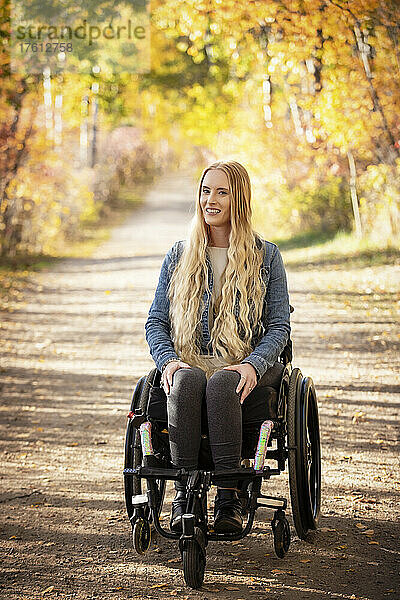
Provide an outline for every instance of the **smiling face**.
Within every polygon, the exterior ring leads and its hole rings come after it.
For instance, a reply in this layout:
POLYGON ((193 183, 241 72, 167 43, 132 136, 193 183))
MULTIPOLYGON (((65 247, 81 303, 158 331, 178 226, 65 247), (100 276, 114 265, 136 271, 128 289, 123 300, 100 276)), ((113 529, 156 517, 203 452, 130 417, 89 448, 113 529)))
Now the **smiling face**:
POLYGON ((220 169, 210 169, 206 173, 202 183, 200 202, 202 213, 205 221, 210 227, 226 228, 230 226, 231 195, 229 189, 229 185, 227 175, 220 169))

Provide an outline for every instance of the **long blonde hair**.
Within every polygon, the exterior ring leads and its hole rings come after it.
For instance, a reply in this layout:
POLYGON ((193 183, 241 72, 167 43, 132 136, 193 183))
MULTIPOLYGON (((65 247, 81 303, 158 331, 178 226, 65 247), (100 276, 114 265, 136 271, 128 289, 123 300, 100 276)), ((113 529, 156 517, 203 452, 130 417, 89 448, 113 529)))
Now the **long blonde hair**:
POLYGON ((203 171, 199 183, 196 204, 196 211, 190 225, 190 233, 179 261, 171 277, 169 289, 171 334, 175 350, 180 359, 192 365, 202 367, 208 376, 215 370, 210 368, 209 362, 200 355, 201 316, 204 308, 202 300, 205 288, 209 293, 206 253, 210 238, 209 226, 205 222, 200 203, 203 179, 210 169, 219 169, 226 173, 228 179, 231 198, 230 216, 231 228, 226 268, 222 274, 220 298, 216 300, 216 316, 210 335, 214 354, 222 356, 229 364, 237 364, 252 352, 251 339, 261 320, 265 287, 261 274, 261 268, 263 261, 263 246, 258 248, 256 238, 263 239, 251 226, 251 187, 249 175, 244 167, 236 161, 219 161, 210 165, 203 171), (234 312, 237 293, 240 309, 236 311, 239 321, 239 328, 234 312))

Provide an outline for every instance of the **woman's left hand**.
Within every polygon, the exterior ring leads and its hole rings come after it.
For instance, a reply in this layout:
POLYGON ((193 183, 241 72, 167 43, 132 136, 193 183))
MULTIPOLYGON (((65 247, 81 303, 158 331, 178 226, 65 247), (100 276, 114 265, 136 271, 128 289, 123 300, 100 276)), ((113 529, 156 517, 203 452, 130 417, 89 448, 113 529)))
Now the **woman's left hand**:
POLYGON ((241 364, 225 366, 223 369, 228 370, 233 370, 238 372, 241 376, 236 392, 239 394, 241 390, 243 390, 240 398, 240 402, 242 405, 246 397, 247 397, 257 384, 257 374, 255 368, 249 363, 241 363, 241 364))

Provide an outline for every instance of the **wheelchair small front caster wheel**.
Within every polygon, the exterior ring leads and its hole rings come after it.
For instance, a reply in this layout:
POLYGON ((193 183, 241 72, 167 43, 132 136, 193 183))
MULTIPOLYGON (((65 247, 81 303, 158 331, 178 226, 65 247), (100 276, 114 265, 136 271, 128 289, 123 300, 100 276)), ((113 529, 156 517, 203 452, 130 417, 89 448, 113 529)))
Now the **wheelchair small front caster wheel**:
POLYGON ((185 540, 182 551, 183 568, 185 583, 193 589, 199 589, 203 585, 205 569, 206 565, 204 532, 198 527, 194 527, 194 539, 185 540))
POLYGON ((150 545, 151 537, 151 533, 149 521, 146 519, 138 518, 135 523, 133 527, 133 544, 134 548, 138 554, 144 554, 148 549, 150 545))
POLYGON ((283 558, 289 549, 291 536, 290 535, 290 528, 288 520, 285 518, 276 521, 273 526, 274 544, 275 553, 279 558, 283 558))

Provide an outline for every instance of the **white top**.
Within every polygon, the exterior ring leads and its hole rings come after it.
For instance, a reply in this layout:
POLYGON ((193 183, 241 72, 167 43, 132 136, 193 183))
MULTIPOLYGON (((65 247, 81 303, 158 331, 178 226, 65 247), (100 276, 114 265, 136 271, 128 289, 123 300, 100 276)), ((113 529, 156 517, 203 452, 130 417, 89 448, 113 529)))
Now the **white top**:
POLYGON ((218 297, 222 288, 222 274, 224 270, 227 263, 227 254, 228 248, 218 247, 209 247, 209 253, 212 266, 213 276, 213 283, 212 298, 214 302, 218 297))
MULTIPOLYGON (((222 275, 228 260, 227 256, 228 248, 208 246, 209 253, 213 274, 213 287, 209 315, 209 330, 211 331, 213 324, 213 304, 220 294, 222 287, 222 275)), ((211 356, 203 357, 208 359, 213 366, 217 369, 230 364, 221 357, 213 355, 211 356)))

